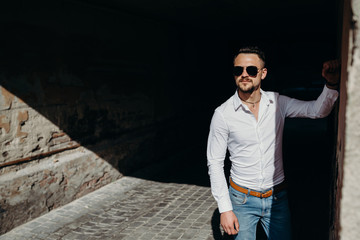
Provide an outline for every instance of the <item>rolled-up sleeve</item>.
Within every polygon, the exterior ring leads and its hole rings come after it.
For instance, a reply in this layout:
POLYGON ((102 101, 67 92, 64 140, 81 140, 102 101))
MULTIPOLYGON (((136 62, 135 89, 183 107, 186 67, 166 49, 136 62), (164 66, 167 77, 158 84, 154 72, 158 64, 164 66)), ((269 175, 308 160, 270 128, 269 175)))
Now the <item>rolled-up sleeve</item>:
POLYGON ((214 197, 218 204, 219 211, 220 213, 232 210, 232 206, 228 190, 228 188, 224 172, 224 161, 226 154, 228 137, 229 133, 228 127, 221 112, 216 109, 211 121, 210 130, 208 138, 207 151, 207 164, 208 166, 211 186, 211 190, 214 197))

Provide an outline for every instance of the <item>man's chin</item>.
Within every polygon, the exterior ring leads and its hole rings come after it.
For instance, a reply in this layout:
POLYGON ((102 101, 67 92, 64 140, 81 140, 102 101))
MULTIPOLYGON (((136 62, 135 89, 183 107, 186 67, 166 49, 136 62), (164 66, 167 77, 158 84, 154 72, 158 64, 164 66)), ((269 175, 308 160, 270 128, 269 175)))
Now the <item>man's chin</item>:
POLYGON ((248 87, 246 88, 242 87, 237 88, 240 89, 238 90, 244 93, 250 93, 254 92, 255 88, 253 87, 248 87))

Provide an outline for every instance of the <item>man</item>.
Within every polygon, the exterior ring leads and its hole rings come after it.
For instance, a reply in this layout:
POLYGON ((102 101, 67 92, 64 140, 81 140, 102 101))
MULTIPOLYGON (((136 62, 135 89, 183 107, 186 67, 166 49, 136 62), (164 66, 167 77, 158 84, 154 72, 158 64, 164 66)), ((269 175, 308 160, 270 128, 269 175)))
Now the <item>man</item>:
POLYGON ((296 117, 319 118, 326 117, 331 111, 332 107, 338 96, 337 88, 339 80, 339 63, 335 61, 326 62, 323 66, 322 75, 327 81, 322 92, 316 101, 301 101, 271 92, 266 92, 261 89, 261 82, 267 75, 264 53, 257 47, 247 47, 239 50, 234 60, 234 76, 237 89, 235 94, 215 110, 211 123, 208 141, 207 156, 212 193, 218 204, 221 225, 226 233, 234 236, 235 240, 256 238, 256 224, 260 221, 268 238, 277 240, 286 239, 291 239, 291 227, 284 173, 283 169, 282 148, 282 140, 285 117, 296 117), (229 150, 231 163, 230 178, 230 187, 228 188, 223 168, 227 148, 229 150))

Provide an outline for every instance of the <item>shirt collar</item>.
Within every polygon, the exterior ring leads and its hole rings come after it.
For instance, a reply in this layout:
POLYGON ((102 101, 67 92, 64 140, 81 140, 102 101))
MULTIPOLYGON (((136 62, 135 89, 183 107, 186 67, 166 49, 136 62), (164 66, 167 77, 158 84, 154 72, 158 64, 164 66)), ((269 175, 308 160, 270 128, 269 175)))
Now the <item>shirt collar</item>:
MULTIPOLYGON (((233 98, 234 110, 237 111, 243 104, 238 94, 238 90, 236 90, 233 98)), ((266 93, 266 92, 261 89, 260 88, 261 96, 261 101, 259 102, 264 103, 268 106, 268 105, 273 102, 271 101, 270 101, 266 93)))

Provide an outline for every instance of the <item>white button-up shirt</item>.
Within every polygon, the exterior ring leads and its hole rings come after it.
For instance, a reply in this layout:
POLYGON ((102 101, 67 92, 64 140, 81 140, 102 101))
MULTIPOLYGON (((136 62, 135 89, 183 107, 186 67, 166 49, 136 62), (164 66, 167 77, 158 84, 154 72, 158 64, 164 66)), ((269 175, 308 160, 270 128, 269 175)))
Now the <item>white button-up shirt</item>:
POLYGON ((227 148, 230 154, 231 165, 230 176, 236 184, 259 191, 270 188, 280 183, 284 180, 283 162, 282 155, 282 143, 284 123, 286 117, 319 118, 326 117, 331 111, 332 107, 338 96, 338 91, 329 89, 325 86, 321 94, 316 101, 303 101, 291 98, 272 92, 266 92, 261 89, 261 98, 258 116, 258 121, 246 105, 242 103, 237 92, 224 103, 215 110, 211 123, 208 140, 207 153, 208 164, 212 194, 217 202, 220 213, 233 209, 230 199, 226 180, 223 167, 227 148))

